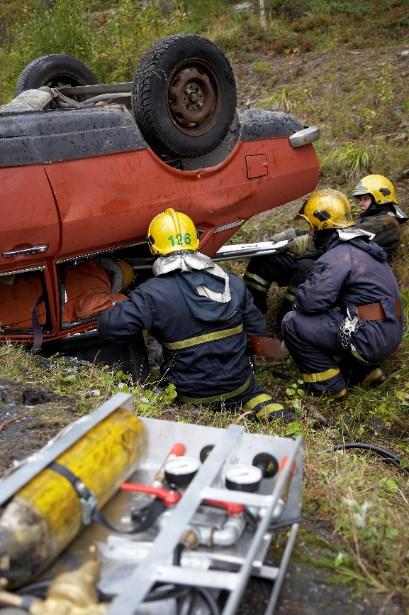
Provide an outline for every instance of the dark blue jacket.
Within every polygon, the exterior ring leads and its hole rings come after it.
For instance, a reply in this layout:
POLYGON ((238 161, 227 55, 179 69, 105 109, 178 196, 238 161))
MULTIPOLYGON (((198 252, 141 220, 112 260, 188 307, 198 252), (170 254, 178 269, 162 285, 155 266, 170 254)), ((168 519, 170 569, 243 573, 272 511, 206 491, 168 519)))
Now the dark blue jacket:
POLYGON ((396 315, 396 302, 400 300, 399 288, 393 273, 387 262, 387 256, 384 250, 375 243, 358 238, 343 242, 335 232, 327 244, 325 253, 315 263, 307 279, 299 288, 296 298, 296 309, 307 314, 315 314, 327 312, 332 308, 338 307, 345 313, 347 307, 353 317, 357 306, 375 303, 381 303, 385 314, 385 320, 363 320, 359 329, 352 337, 353 343, 363 358, 371 362, 382 361, 396 349, 402 338, 402 319, 396 315))
POLYGON ((394 213, 393 206, 389 205, 371 205, 359 218, 356 224, 359 228, 375 234, 374 241, 386 251, 389 262, 399 246, 400 242, 400 224, 394 213))
POLYGON ((229 274, 231 301, 223 304, 198 295, 193 289, 202 282, 215 291, 224 289, 224 282, 204 272, 182 273, 178 271, 150 279, 143 283, 130 294, 129 299, 112 307, 100 316, 99 330, 103 337, 111 341, 128 337, 143 329, 149 330, 163 346, 165 359, 164 376, 176 385, 178 393, 194 397, 206 397, 230 392, 240 387, 252 374, 247 345, 247 335, 265 335, 265 319, 256 307, 242 280, 233 274, 229 274))

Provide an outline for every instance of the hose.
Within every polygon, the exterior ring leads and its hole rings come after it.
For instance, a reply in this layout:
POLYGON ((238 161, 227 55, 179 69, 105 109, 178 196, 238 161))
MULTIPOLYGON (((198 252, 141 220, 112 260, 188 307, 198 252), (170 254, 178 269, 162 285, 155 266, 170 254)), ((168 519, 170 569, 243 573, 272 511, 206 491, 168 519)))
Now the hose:
POLYGON ((147 602, 151 602, 161 600, 171 599, 175 599, 182 596, 186 596, 191 588, 184 586, 167 585, 167 584, 152 590, 146 597, 144 601, 147 602))
POLYGON ((335 452, 338 450, 342 450, 359 449, 368 450, 375 453, 380 456, 382 460, 393 465, 405 473, 409 473, 409 467, 401 465, 401 459, 391 451, 382 447, 371 444, 367 444, 359 442, 351 442, 353 443, 338 444, 334 445, 332 451, 325 451, 328 452, 335 452))
MULTIPOLYGON (((267 528, 267 531, 274 531, 300 522, 300 515, 295 517, 289 518, 282 521, 278 520, 277 521, 273 520, 267 528)), ((256 516, 246 507, 244 509, 244 517, 246 521, 252 529, 257 529, 259 522, 256 516)))
POLYGON ((175 548, 174 550, 173 557, 173 565, 178 566, 182 565, 181 564, 181 556, 185 546, 183 543, 178 543, 175 548))
POLYGON ((210 615, 220 615, 220 610, 214 597, 209 590, 199 587, 193 588, 202 598, 209 608, 210 615))

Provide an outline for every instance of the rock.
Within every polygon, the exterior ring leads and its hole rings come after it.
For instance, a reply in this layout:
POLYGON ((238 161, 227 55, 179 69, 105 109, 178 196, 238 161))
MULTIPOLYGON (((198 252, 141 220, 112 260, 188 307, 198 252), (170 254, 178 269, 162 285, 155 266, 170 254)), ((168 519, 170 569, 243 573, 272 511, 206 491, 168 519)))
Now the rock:
POLYGON ((243 3, 238 3, 232 6, 237 13, 241 13, 252 12, 253 10, 253 6, 251 2, 241 2, 243 3))
POLYGON ((407 133, 400 133, 393 137, 392 141, 396 143, 398 143, 403 142, 408 140, 409 136, 407 133))

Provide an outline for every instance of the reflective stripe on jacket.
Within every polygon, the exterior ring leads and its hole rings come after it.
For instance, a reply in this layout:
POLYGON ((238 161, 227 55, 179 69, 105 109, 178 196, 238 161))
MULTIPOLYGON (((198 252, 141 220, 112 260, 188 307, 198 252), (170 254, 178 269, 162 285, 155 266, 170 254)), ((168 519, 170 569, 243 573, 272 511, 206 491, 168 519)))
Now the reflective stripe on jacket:
POLYGON ((194 314, 190 306, 192 297, 188 301, 183 291, 183 285, 177 282, 177 276, 190 276, 196 274, 173 272, 146 281, 131 293, 127 301, 119 303, 101 315, 99 323, 99 331, 108 341, 131 336, 141 329, 148 329, 164 347, 165 366, 163 371, 166 378, 174 383, 180 396, 195 398, 227 396, 243 387, 252 375, 247 346, 247 334, 260 335, 265 334, 265 321, 260 311, 256 308, 250 295, 243 283, 237 276, 229 273, 229 279, 232 305, 236 306, 235 310, 226 312, 226 318, 213 301, 194 314))

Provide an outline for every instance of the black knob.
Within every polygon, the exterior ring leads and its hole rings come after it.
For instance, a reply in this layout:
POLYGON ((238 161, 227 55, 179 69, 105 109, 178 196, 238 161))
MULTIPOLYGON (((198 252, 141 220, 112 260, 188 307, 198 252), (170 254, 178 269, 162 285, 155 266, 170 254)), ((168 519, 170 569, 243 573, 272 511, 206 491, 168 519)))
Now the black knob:
POLYGON ((202 448, 202 449, 199 456, 201 462, 204 463, 204 462, 207 458, 214 447, 214 445, 207 445, 202 448))
POLYGON ((258 454, 253 458, 252 465, 258 467, 262 472, 264 478, 270 478, 276 475, 279 469, 279 463, 277 459, 271 454, 262 452, 258 454))

